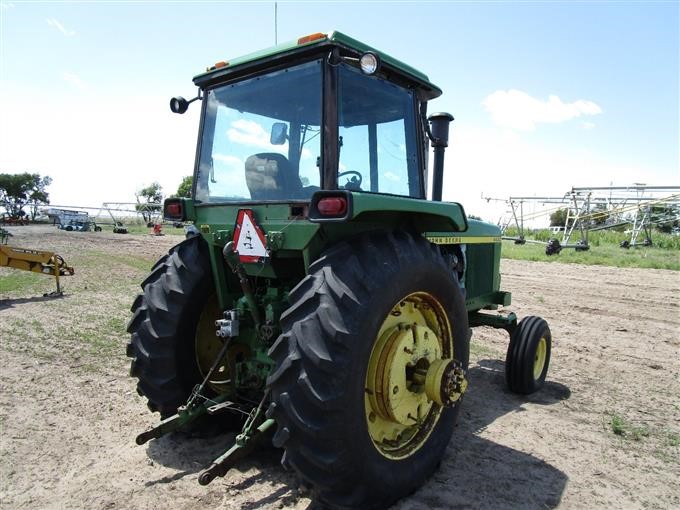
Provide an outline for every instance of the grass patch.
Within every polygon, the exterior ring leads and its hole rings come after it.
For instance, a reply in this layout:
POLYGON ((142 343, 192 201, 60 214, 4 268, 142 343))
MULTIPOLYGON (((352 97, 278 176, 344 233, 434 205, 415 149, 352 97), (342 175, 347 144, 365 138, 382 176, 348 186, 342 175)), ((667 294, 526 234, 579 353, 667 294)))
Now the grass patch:
POLYGON ((536 261, 571 263, 620 267, 667 269, 680 271, 680 250, 655 247, 623 249, 617 245, 609 244, 592 245, 588 252, 577 252, 573 249, 564 249, 560 254, 549 256, 545 255, 545 246, 533 244, 516 245, 511 241, 503 241, 502 252, 502 257, 510 259, 536 261))
POLYGON ((156 260, 155 258, 149 258, 137 256, 107 255, 107 257, 117 263, 125 265, 143 272, 148 273, 156 260))
POLYGON ((16 270, 14 270, 8 274, 0 275, 0 293, 8 292, 23 291, 37 286, 41 283, 45 283, 54 282, 54 277, 47 278, 46 276, 31 272, 16 270))
POLYGON ((644 438, 649 437, 650 433, 649 427, 642 425, 644 426, 636 426, 631 428, 630 433, 631 438, 636 441, 640 441, 644 438))
POLYGON ((122 265, 141 271, 139 272, 148 273, 156 260, 155 258, 146 257, 137 255, 120 255, 97 251, 89 251, 79 264, 91 267, 107 267, 112 264, 122 265))
POLYGON ((620 415, 616 414, 612 414, 610 421, 610 425, 613 433, 620 436, 625 436, 626 425, 623 419, 620 415))
POLYGON ((612 432, 616 435, 623 438, 639 441, 650 436, 650 429, 645 425, 634 425, 630 423, 617 413, 610 413, 609 426, 612 432))
POLYGON ((105 326, 108 331, 125 331, 126 326, 127 324, 127 320, 119 317, 110 317, 106 322, 105 326))

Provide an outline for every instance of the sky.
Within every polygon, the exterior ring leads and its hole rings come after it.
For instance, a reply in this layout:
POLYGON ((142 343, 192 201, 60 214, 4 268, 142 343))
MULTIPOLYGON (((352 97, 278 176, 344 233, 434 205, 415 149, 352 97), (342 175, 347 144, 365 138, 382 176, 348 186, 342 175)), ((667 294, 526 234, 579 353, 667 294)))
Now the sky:
MULTIPOLYGON (((445 111, 454 115, 445 166, 444 199, 461 202, 468 212, 496 222, 506 209, 505 204, 484 198, 504 199, 510 196, 561 196, 575 186, 680 185, 680 68, 680 1, 411 2, 276 2, 278 43, 316 32, 341 31, 424 71, 445 93, 429 105, 428 112, 445 111)), ((157 180, 167 194, 175 192, 183 176, 193 172, 200 109, 195 103, 184 116, 172 114, 167 104, 172 96, 194 97, 196 91, 190 79, 210 65, 271 46, 275 41, 275 2, 32 2, 0 0, 0 173, 36 172, 53 177, 49 198, 56 205, 98 206, 105 202, 132 202, 136 191, 157 180)))

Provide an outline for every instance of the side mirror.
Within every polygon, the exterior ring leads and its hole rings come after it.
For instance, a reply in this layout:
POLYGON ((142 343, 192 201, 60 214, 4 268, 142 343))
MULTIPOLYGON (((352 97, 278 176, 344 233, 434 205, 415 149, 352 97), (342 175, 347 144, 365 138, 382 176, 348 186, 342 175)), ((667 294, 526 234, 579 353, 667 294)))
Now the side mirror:
POLYGON ((283 145, 288 138, 287 131, 287 124, 279 122, 277 122, 272 125, 270 137, 270 143, 273 145, 283 145))

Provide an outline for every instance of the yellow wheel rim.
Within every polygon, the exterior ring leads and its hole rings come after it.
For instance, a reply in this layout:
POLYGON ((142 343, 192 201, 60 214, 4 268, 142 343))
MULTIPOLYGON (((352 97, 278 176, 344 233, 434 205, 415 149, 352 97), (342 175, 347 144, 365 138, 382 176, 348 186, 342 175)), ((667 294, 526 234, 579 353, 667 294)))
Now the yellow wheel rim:
POLYGON ((453 341, 451 327, 444 308, 434 296, 423 292, 417 292, 409 295, 397 302, 383 322, 377 334, 369 360, 365 384, 365 396, 364 400, 367 428, 371 439, 377 450, 384 456, 391 459, 401 459, 411 456, 423 446, 441 417, 443 408, 440 396, 443 375, 453 358, 453 341))
POLYGON ((543 371, 546 359, 547 343, 546 339, 543 336, 539 341, 536 351, 533 368, 533 376, 535 380, 540 378, 543 371))
MULTIPOLYGON (((221 313, 216 295, 212 295, 208 300, 202 312, 197 325, 195 337, 195 355, 201 378, 205 377, 223 345, 222 341, 216 336, 215 320, 221 318, 221 313)), ((225 393, 233 387, 231 383, 231 376, 234 360, 248 354, 240 351, 248 350, 244 345, 235 344, 229 348, 227 354, 212 376, 209 385, 214 392, 225 393)))

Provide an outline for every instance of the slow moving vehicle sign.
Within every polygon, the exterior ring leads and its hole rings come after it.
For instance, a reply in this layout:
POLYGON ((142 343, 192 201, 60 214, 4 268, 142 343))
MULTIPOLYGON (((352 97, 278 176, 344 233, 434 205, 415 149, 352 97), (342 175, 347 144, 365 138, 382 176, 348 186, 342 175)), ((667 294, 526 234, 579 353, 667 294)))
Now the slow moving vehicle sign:
POLYGON ((249 209, 241 209, 238 213, 234 233, 234 240, 241 262, 258 262, 262 259, 266 259, 268 255, 266 248, 266 239, 264 233, 255 220, 253 215, 253 211, 249 209))

